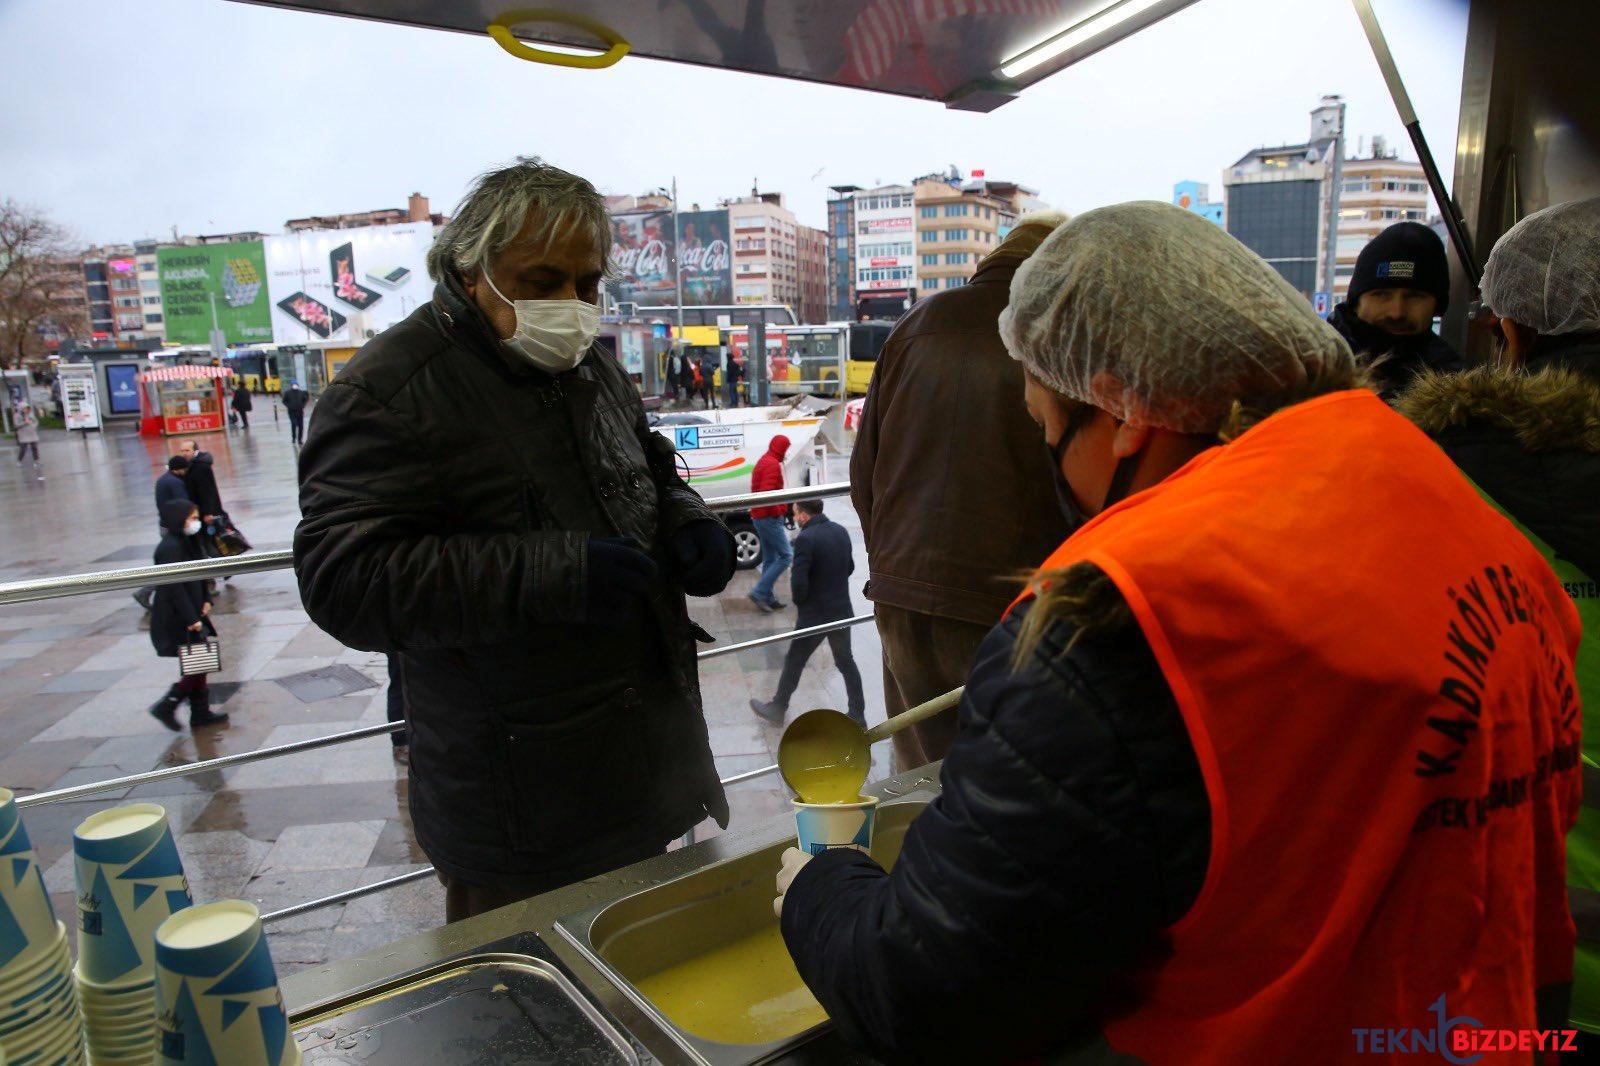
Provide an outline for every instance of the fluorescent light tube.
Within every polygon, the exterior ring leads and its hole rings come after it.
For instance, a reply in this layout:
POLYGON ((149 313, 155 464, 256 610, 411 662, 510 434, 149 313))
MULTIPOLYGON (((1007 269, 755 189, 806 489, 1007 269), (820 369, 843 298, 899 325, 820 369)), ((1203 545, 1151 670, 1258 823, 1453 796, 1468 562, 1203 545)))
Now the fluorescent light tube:
POLYGON ((1024 51, 1001 65, 1000 72, 1005 78, 1012 79, 1139 15, 1158 4, 1162 0, 1125 0, 1113 5, 1024 51))

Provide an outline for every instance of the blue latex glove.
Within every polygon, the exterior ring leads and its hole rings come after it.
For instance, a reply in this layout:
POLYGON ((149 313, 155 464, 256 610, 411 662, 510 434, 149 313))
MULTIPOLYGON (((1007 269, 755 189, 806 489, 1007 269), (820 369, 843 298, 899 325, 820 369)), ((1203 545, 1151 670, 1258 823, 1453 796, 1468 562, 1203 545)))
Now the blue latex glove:
POLYGON ((673 533, 672 544, 682 586, 692 596, 711 596, 720 593, 728 584, 735 570, 735 547, 732 535, 722 523, 714 519, 701 519, 686 524, 673 533))

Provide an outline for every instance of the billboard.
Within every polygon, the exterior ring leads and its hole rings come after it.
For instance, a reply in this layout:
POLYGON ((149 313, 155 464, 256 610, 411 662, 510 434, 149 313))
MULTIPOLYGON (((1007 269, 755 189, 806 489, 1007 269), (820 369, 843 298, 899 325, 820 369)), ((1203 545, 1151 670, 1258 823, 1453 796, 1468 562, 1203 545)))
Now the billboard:
POLYGON ((731 254, 729 240, 729 219, 727 210, 684 212, 679 217, 679 254, 683 276, 684 300, 688 305, 722 305, 732 303, 731 272, 731 254))
MULTIPOLYGON (((673 257, 673 215, 669 209, 613 215, 612 278, 609 283, 614 298, 620 302, 631 302, 646 306, 664 306, 677 304, 673 257)), ((678 217, 684 304, 688 305, 731 304, 732 285, 728 211, 724 210, 681 212, 678 217)))
POLYGON ((372 335, 406 317, 431 299, 433 285, 426 273, 425 256, 434 236, 430 222, 350 229, 301 231, 265 239, 267 293, 272 339, 281 345, 332 342, 358 346, 372 335))
POLYGON ((182 344, 208 344, 214 316, 227 344, 240 344, 272 340, 272 322, 264 278, 265 269, 262 242, 238 242, 224 244, 162 248, 157 250, 157 267, 160 278, 167 341, 182 344))

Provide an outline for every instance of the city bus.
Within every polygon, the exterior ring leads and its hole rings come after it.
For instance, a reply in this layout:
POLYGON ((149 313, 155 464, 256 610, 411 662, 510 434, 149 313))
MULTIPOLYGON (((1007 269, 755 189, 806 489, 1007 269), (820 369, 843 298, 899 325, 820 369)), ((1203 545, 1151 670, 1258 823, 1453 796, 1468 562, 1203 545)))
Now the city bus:
MULTIPOLYGON (((777 395, 811 394, 841 398, 839 383, 842 375, 845 385, 845 395, 865 395, 878 356, 893 326, 891 322, 871 321, 770 327, 764 332, 772 394, 777 395)), ((726 342, 738 360, 748 359, 748 327, 733 327, 726 332, 726 342)))

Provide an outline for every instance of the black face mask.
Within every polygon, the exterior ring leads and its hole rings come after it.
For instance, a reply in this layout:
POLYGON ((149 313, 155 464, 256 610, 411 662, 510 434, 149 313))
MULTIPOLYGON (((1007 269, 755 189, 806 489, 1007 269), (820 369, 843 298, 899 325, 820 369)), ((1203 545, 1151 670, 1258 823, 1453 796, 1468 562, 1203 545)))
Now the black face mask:
MULTIPOLYGON (((1096 408, 1083 403, 1073 411, 1058 441, 1051 447, 1055 488, 1059 507, 1068 525, 1069 533, 1074 532, 1093 517, 1085 513, 1078 503, 1072 488, 1062 469, 1062 461, 1073 437, 1093 416, 1096 408)), ((1119 460, 1106 495, 1097 514, 1102 512, 1127 496, 1142 453, 1136 453, 1119 460)))

